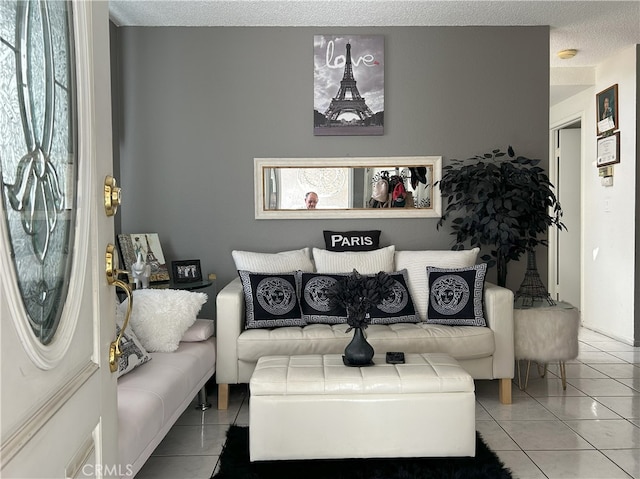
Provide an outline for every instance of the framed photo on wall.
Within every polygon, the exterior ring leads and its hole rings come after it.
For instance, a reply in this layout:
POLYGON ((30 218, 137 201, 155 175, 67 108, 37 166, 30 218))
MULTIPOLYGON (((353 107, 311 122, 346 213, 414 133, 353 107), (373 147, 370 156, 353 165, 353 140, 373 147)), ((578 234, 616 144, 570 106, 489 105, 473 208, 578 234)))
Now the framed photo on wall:
POLYGON ((384 130, 384 35, 314 35, 314 136, 382 135, 384 130))
POLYGON ((597 162, 596 166, 600 167, 620 162, 620 132, 614 132, 616 133, 597 139, 597 162))
POLYGON ((200 260, 181 260, 179 261, 172 261, 172 275, 174 283, 188 283, 202 281, 202 276, 201 271, 200 260))
POLYGON ((596 96, 597 126, 597 135, 599 136, 608 132, 619 128, 618 119, 618 85, 616 84, 600 92, 596 96))

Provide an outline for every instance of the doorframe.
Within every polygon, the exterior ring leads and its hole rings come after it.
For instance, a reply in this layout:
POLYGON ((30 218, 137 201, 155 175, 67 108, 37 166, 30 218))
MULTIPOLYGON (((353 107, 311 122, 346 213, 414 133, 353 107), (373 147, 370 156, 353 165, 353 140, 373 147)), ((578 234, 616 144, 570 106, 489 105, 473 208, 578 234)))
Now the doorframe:
MULTIPOLYGON (((557 184, 558 176, 557 164, 555 155, 556 145, 555 147, 556 132, 580 121, 581 128, 580 141, 580 164, 585 165, 585 126, 587 123, 586 112, 583 110, 569 115, 558 121, 550 123, 549 138, 549 179, 554 186, 557 184)), ((557 269, 558 257, 557 240, 560 233, 557 228, 549 228, 548 233, 548 276, 547 280, 549 292, 552 298, 555 298, 557 293, 557 269)), ((580 246, 580 266, 581 270, 580 279, 580 305, 576 305, 581 312, 583 310, 582 306, 584 299, 584 282, 582 277, 584 269, 584 243, 583 206, 585 201, 584 194, 584 174, 585 168, 580 167, 580 246)))

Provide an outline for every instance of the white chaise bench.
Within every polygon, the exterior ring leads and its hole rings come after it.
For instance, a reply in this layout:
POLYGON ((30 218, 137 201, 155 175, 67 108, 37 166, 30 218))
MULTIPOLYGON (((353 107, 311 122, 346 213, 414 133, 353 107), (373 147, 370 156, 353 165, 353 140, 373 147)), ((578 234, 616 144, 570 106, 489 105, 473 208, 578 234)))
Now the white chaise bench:
POLYGON ((252 461, 271 460, 394 457, 475 456, 475 396, 473 379, 454 359, 445 354, 407 354, 405 364, 386 364, 384 355, 375 355, 373 367, 345 367, 340 354, 261 357, 250 380, 250 457, 252 461))

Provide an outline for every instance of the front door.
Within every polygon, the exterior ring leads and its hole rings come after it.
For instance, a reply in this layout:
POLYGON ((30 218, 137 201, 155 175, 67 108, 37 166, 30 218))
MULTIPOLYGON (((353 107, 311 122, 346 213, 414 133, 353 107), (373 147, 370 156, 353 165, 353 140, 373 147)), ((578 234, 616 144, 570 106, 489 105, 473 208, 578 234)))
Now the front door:
POLYGON ((0 266, 1 478, 47 478, 114 477, 126 472, 117 470, 117 449, 116 376, 109 371, 109 346, 115 332, 113 287, 108 284, 105 272, 105 253, 108 243, 113 242, 113 219, 106 216, 104 182, 112 167, 108 19, 108 2, 25 1, 1 0, 0 5, 0 147, 2 207, 0 222, 0 266))

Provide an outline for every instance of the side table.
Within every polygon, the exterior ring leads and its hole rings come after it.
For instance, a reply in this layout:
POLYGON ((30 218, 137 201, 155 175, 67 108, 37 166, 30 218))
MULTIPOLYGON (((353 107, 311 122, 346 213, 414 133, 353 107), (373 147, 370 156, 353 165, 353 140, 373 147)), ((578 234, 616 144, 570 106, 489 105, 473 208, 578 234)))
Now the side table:
POLYGON ((197 281, 181 282, 168 281, 162 282, 152 283, 149 287, 153 289, 179 289, 191 291, 209 287, 213 285, 217 278, 216 274, 211 273, 213 274, 209 274, 207 279, 202 279, 197 281))
POLYGON ((158 283, 153 283, 148 287, 155 289, 179 289, 193 291, 211 287, 213 286, 212 294, 208 294, 209 298, 202 308, 199 317, 201 317, 215 321, 216 319, 216 314, 215 301, 217 293, 217 277, 215 273, 210 273, 206 278, 199 281, 191 282, 176 282, 170 281, 158 283))
POLYGON ((531 361, 535 362, 544 367, 543 378, 546 373, 548 363, 558 361, 561 375, 563 390, 566 390, 566 378, 565 361, 576 358, 578 354, 579 311, 569 303, 559 302, 552 307, 545 303, 540 305, 528 308, 514 309, 515 356, 518 368, 518 382, 521 390, 527 387, 531 361), (520 371, 520 360, 527 360, 527 370, 524 388, 522 386, 520 371))

